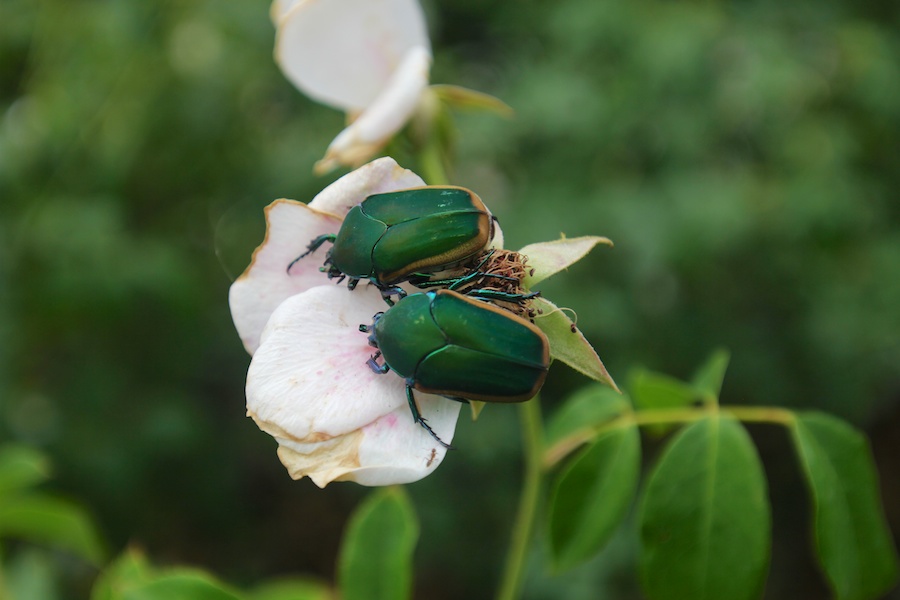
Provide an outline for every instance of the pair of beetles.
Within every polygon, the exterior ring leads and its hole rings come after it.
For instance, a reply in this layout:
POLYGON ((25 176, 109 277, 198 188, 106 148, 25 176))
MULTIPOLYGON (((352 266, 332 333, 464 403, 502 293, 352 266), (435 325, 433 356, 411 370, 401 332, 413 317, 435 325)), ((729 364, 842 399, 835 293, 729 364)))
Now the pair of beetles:
POLYGON ((393 371, 405 379, 407 400, 414 419, 439 443, 450 449, 433 431, 419 411, 412 390, 441 395, 457 401, 520 402, 532 398, 542 386, 551 360, 546 336, 528 320, 494 302, 521 308, 535 294, 522 291, 519 278, 492 272, 487 267, 496 251, 488 249, 494 235, 495 219, 476 194, 467 189, 453 186, 427 186, 369 196, 350 210, 338 232, 313 238, 305 252, 287 266, 288 274, 295 263, 328 242, 333 243, 320 270, 340 282, 347 278, 351 291, 363 278, 379 289, 390 308, 373 316, 373 325, 359 325, 377 351, 366 364, 379 375, 393 371), (400 285, 405 282, 425 291, 408 295, 400 285), (453 273, 446 279, 434 275, 442 271, 453 273))

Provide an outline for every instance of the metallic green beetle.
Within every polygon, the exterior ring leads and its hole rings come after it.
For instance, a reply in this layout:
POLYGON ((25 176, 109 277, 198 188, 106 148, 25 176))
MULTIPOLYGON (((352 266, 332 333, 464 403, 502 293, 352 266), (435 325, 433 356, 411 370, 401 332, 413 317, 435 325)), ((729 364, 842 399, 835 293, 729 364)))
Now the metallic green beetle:
POLYGON ((483 301, 477 300, 446 289, 408 295, 386 312, 376 314, 372 326, 361 325, 359 330, 369 333, 369 343, 379 350, 367 361, 370 368, 379 374, 393 371, 405 379, 408 402, 415 421, 420 424, 441 444, 448 447, 433 431, 419 412, 412 390, 441 395, 459 401, 475 400, 489 402, 521 402, 532 398, 542 387, 550 364, 549 343, 543 332, 534 325, 510 312, 483 301))
MULTIPOLYGON (((476 257, 488 247, 494 236, 494 218, 479 197, 469 189, 453 186, 427 186, 372 195, 350 210, 337 234, 324 234, 312 240, 303 254, 289 264, 288 271, 299 260, 318 249, 324 242, 332 242, 322 269, 330 278, 349 278, 348 287, 353 290, 361 279, 367 279, 379 288, 390 305, 390 296, 404 297, 405 293, 397 284, 407 281, 419 287, 430 287, 458 282, 460 278, 431 282, 429 274, 456 266, 476 257)), ((475 296, 492 297, 475 292, 475 296)))

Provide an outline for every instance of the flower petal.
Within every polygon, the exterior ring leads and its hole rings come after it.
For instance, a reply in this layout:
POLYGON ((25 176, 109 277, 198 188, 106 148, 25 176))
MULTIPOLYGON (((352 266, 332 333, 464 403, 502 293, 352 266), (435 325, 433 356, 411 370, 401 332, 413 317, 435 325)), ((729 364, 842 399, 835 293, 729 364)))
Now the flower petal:
POLYGON ((307 205, 291 200, 278 200, 266 208, 267 231, 265 240, 255 251, 250 265, 231 287, 229 301, 235 325, 247 351, 252 354, 258 345, 260 335, 269 317, 278 305, 287 298, 317 285, 333 285, 319 269, 324 259, 324 250, 305 258, 294 265, 288 274, 287 266, 305 250, 310 241, 319 235, 338 232, 343 218, 351 208, 372 194, 419 186, 425 184, 416 174, 400 167, 392 158, 381 158, 341 177, 322 191, 307 205))
POLYGON ((416 46, 409 50, 380 93, 351 124, 338 135, 329 146, 323 159, 316 164, 316 172, 324 173, 340 165, 358 165, 379 151, 409 120, 415 111, 423 92, 428 86, 431 56, 426 47, 416 46))
POLYGON ((305 0, 274 0, 270 8, 270 17, 275 26, 277 27, 284 16, 296 5, 305 0))
MULTIPOLYGON (((379 293, 370 287, 353 290, 322 285, 288 299, 272 314, 250 366, 247 379, 247 411, 261 429, 277 439, 280 457, 293 477, 310 476, 320 487, 335 479, 350 479, 370 486, 412 481, 427 475, 443 459, 444 449, 419 425, 414 423, 406 401, 404 380, 393 373, 377 374, 366 363, 374 351, 358 328, 360 323, 370 323, 373 315, 384 307, 379 293)), ((436 433, 447 443, 452 439, 460 404, 442 397, 415 393, 420 410, 436 433)))
POLYGON ((582 258, 598 244, 613 245, 608 238, 596 236, 585 236, 576 238, 563 238, 555 241, 531 244, 518 251, 528 257, 527 267, 534 270, 534 274, 527 276, 523 284, 529 289, 539 282, 570 266, 582 258))
POLYGON ((381 157, 345 175, 334 182, 317 195, 308 205, 312 208, 344 217, 352 207, 360 203, 369 195, 422 186, 426 184, 421 178, 410 170, 402 168, 391 157, 381 157))
POLYGON ((430 49, 424 15, 416 0, 305 0, 293 3, 284 2, 273 8, 273 13, 288 8, 278 21, 275 56, 285 75, 296 87, 315 100, 351 112, 364 110, 379 95, 409 49, 418 46, 430 49))
POLYGON ((240 277, 236 279, 229 291, 229 303, 236 328, 247 351, 252 355, 259 344, 260 334, 273 311, 287 298, 315 286, 330 284, 326 276, 318 270, 324 259, 324 252, 320 251, 297 262, 287 271, 288 265, 305 251, 310 241, 319 235, 338 232, 342 219, 335 215, 313 209, 306 205, 292 200, 281 199, 274 202, 265 209, 267 228, 265 241, 254 251, 251 263, 240 277))

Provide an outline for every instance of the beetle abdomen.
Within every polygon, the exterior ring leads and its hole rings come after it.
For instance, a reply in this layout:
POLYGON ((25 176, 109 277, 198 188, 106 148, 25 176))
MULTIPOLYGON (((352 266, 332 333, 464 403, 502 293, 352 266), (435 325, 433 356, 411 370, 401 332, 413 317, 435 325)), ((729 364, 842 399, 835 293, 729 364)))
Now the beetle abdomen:
POLYGON ((550 363, 549 346, 545 335, 530 322, 486 302, 472 299, 449 290, 439 290, 406 297, 376 320, 374 338, 386 364, 416 390, 453 397, 494 402, 519 402, 533 397, 543 384, 550 363))
POLYGON ((543 384, 547 373, 547 366, 523 363, 508 356, 493 355, 454 345, 448 345, 429 354, 420 364, 416 371, 414 388, 423 392, 489 402, 520 402, 532 398, 543 384))
POLYGON ((445 213, 428 216, 390 226, 385 235, 374 245, 372 259, 378 280, 387 285, 403 279, 416 272, 427 272, 442 269, 470 258, 482 250, 489 240, 486 228, 490 225, 484 213, 469 211, 465 212, 445 213))
POLYGON ((485 248, 493 237, 492 216, 478 196, 465 188, 449 186, 431 186, 369 196, 361 205, 362 212, 368 217, 386 225, 386 232, 372 246, 372 275, 381 283, 389 285, 403 280, 413 273, 439 270, 466 260, 485 248))

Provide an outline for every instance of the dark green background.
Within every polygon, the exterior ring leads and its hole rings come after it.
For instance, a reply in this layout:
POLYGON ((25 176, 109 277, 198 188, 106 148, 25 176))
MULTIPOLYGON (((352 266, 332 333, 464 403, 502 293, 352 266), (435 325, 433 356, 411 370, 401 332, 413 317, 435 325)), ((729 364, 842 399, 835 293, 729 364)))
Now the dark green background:
MULTIPOLYGON (((517 110, 514 120, 461 114, 454 183, 476 189, 500 219, 511 249, 565 235, 605 235, 616 241, 541 287, 547 297, 578 312, 578 322, 621 385, 637 364, 685 378, 717 345, 733 350, 723 401, 817 408, 848 418, 872 438, 888 520, 900 532, 900 43, 898 4, 884 1, 687 2, 591 0, 427 2, 435 59, 432 79, 493 93, 517 110)), ((191 563, 242 586, 276 574, 301 572, 332 579, 341 529, 365 490, 349 483, 318 490, 309 481, 291 482, 274 455, 275 443, 244 416, 243 385, 248 359, 232 327, 226 299, 229 282, 245 267, 263 232, 262 208, 277 197, 307 200, 338 175, 316 178, 310 170, 344 122, 341 113, 308 101, 283 78, 271 59, 274 31, 264 1, 1 0, 0 22, 0 439, 30 443, 48 452, 58 467, 53 488, 88 505, 115 551, 136 543, 160 564, 191 563)), ((488 407, 476 425, 462 417, 453 452, 431 478, 408 487, 423 524, 417 555, 417 598, 488 598, 496 585, 515 506, 520 465, 515 407, 488 407)), ((776 544, 766 598, 822 598, 827 593, 811 559, 806 494, 783 430, 753 426, 770 481, 776 544)), ((569 575, 554 578, 534 563, 528 598, 636 598, 633 533, 623 532, 601 558, 569 575)), ((561 365, 553 369, 543 394, 546 412, 586 381, 561 365)), ((63 560, 61 587, 80 597, 95 574, 63 560)), ((400 145, 399 163, 417 169, 400 145)))

